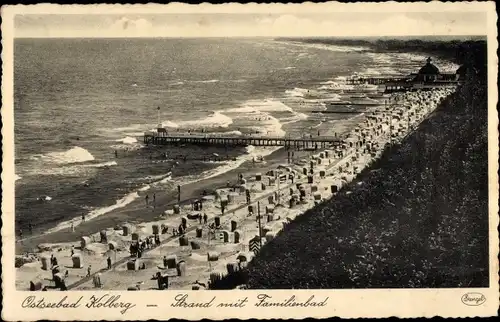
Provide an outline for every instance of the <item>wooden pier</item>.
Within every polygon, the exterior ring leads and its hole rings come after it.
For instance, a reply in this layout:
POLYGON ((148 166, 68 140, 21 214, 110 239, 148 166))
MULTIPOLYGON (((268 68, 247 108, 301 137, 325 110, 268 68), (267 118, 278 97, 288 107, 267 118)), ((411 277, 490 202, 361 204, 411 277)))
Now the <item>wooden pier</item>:
POLYGON ((313 110, 309 112, 313 114, 363 114, 370 114, 377 113, 376 111, 360 110, 313 110))
POLYGON ((359 85, 364 84, 377 85, 385 88, 384 93, 390 93, 404 91, 427 90, 442 88, 455 87, 460 83, 455 74, 440 74, 440 79, 431 81, 421 81, 415 79, 416 74, 412 74, 405 77, 367 77, 351 78, 346 80, 346 83, 350 85, 359 85))
POLYGON ((319 148, 324 148, 341 145, 342 141, 340 138, 330 137, 295 138, 283 137, 254 137, 250 136, 246 137, 228 137, 208 135, 204 136, 200 135, 168 135, 162 132, 146 132, 144 135, 144 144, 161 145, 178 145, 182 144, 205 145, 243 146, 247 146, 251 145, 256 146, 281 146, 298 149, 319 148))
POLYGON ((384 85, 389 82, 398 82, 398 83, 410 81, 412 79, 406 76, 400 76, 398 77, 364 77, 350 78, 346 79, 346 83, 350 85, 359 85, 363 84, 378 85, 384 85))

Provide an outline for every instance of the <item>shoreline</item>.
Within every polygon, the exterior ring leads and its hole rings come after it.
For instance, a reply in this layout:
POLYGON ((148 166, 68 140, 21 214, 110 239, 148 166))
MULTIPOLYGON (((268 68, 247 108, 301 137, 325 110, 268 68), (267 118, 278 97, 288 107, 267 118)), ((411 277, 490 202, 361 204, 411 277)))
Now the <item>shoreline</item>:
MULTIPOLYGON (((166 269, 160 258, 165 255, 175 256, 188 263, 190 273, 173 279, 169 287, 176 289, 189 289, 195 278, 204 281, 212 278, 213 274, 224 275, 227 267, 233 264, 248 246, 248 242, 257 233, 256 220, 248 212, 243 194, 222 188, 212 195, 217 199, 232 194, 235 199, 221 217, 217 200, 203 203, 210 222, 219 215, 223 229, 229 233, 228 223, 235 221, 243 233, 238 242, 226 241, 216 237, 212 244, 204 238, 198 238, 197 226, 202 229, 202 235, 208 234, 208 226, 189 222, 185 236, 191 240, 191 247, 183 247, 180 238, 168 232, 160 235, 161 241, 159 246, 145 249, 142 258, 135 260, 146 265, 146 270, 129 270, 128 266, 134 258, 129 256, 128 247, 131 237, 125 237, 119 224, 131 222, 140 239, 150 237, 154 225, 166 225, 173 228, 177 226, 182 215, 189 216, 196 212, 188 206, 181 206, 181 214, 175 215, 171 209, 173 194, 157 197, 157 207, 150 212, 144 210, 146 206, 139 201, 129 209, 112 213, 85 224, 73 233, 69 232, 55 233, 30 240, 32 248, 41 242, 45 242, 35 256, 36 260, 30 260, 21 264, 15 284, 22 288, 26 280, 41 279, 47 274, 39 268, 39 259, 55 253, 62 263, 72 259, 69 255, 69 247, 77 247, 79 238, 87 235, 88 244, 79 250, 85 264, 75 270, 71 264, 65 266, 71 270, 66 284, 69 288, 81 290, 92 289, 91 279, 96 273, 103 274, 107 289, 126 289, 132 280, 140 280, 152 289, 150 274, 166 269), (219 260, 209 266, 205 254, 214 251, 220 254, 219 260), (115 256, 110 270, 104 268, 103 262, 106 256, 115 256), (87 265, 95 267, 90 277, 85 277, 83 268, 87 265), (108 244, 109 240, 118 245, 117 252, 110 251, 108 244), (99 230, 108 236, 106 242, 99 242, 99 230)), ((288 189, 295 191, 295 185, 302 184, 307 191, 305 200, 290 208, 269 202, 276 208, 274 218, 263 223, 265 242, 272 240, 287 222, 293 221, 306 211, 332 196, 331 185, 343 186, 355 178, 357 174, 379 157, 383 148, 389 141, 389 119, 395 114, 380 111, 379 116, 365 117, 348 131, 342 147, 305 151, 297 159, 308 159, 305 163, 295 163, 288 165, 298 176, 295 184, 286 180, 281 190, 272 183, 268 189, 261 189, 260 184, 251 173, 266 174, 261 182, 267 183, 267 169, 277 170, 278 165, 286 165, 287 151, 283 149, 273 152, 264 166, 245 163, 238 168, 208 179, 186 185, 183 190, 190 189, 187 197, 199 198, 202 191, 226 186, 227 181, 235 182, 241 172, 248 181, 245 185, 252 193, 252 205, 260 199, 267 212, 266 199, 278 193, 288 200, 288 189), (315 184, 308 183, 308 178, 300 173, 313 161, 317 164, 313 175, 315 184), (367 146, 361 144, 361 136, 367 140, 367 146), (322 177, 321 170, 327 175, 322 177), (325 155, 325 151, 332 152, 325 155)), ((407 128, 406 116, 395 122, 398 138, 421 122, 421 118, 425 118, 432 103, 416 104, 408 111, 399 104, 396 109, 410 118, 410 111, 418 111, 412 118, 412 128, 407 128)), ((436 97, 442 97, 446 92, 436 90, 436 97)), ((229 237, 234 234, 232 228, 229 237)), ((166 274, 173 273, 167 269, 166 274)), ((224 230, 218 230, 220 235, 224 230)))
MULTIPOLYGON (((107 213, 75 226, 75 231, 73 232, 68 228, 43 234, 28 236, 22 239, 16 241, 16 254, 31 253, 36 251, 38 245, 43 244, 63 243, 77 240, 82 236, 94 234, 104 227, 114 227, 126 222, 141 222, 150 221, 164 214, 162 210, 177 204, 177 191, 174 190, 162 195, 162 189, 151 188, 146 192, 150 194, 156 193, 156 208, 151 211, 142 211, 140 218, 134 215, 144 207, 144 201, 141 196, 123 207, 115 209, 107 213)), ((185 205, 196 199, 201 198, 203 191, 212 192, 221 187, 225 187, 228 181, 233 185, 237 180, 238 173, 242 173, 248 175, 259 172, 265 172, 270 169, 274 169, 277 165, 286 163, 287 159, 287 150, 280 148, 265 157, 265 162, 264 167, 260 167, 263 163, 256 163, 254 166, 251 161, 245 161, 239 166, 226 172, 207 178, 196 181, 190 182, 181 187, 181 200, 180 205, 185 205)), ((309 154, 316 151, 300 151, 309 154)))

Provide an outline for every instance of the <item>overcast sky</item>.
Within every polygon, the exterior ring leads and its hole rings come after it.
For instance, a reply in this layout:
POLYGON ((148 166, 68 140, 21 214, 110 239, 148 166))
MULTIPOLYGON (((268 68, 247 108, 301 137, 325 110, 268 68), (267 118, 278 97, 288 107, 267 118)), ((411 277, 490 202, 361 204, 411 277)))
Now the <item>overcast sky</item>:
POLYGON ((38 38, 55 37, 237 37, 260 36, 266 37, 287 36, 404 36, 425 35, 486 35, 486 14, 476 12, 436 12, 432 13, 415 12, 405 13, 369 12, 299 13, 295 12, 289 13, 274 12, 269 14, 263 13, 244 14, 226 13, 181 13, 153 14, 32 14, 16 15, 14 21, 15 37, 34 37, 38 38))

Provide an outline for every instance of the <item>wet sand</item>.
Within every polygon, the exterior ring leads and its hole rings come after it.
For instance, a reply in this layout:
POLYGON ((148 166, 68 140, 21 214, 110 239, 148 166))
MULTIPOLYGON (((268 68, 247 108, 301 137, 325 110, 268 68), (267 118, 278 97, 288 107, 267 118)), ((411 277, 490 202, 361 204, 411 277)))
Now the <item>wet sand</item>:
MULTIPOLYGON (((21 254, 27 252, 33 252, 37 250, 37 245, 44 243, 58 243, 78 240, 83 236, 87 236, 95 233, 104 228, 118 226, 125 222, 139 222, 150 221, 162 215, 165 210, 177 203, 177 191, 173 191, 169 193, 165 194, 158 190, 151 189, 143 193, 141 197, 125 207, 117 209, 94 219, 85 222, 75 227, 74 233, 69 228, 55 232, 46 234, 31 236, 26 236, 21 242, 17 242, 16 247, 16 254, 21 254), (152 198, 153 193, 156 193, 156 209, 146 208, 144 197, 147 193, 152 198)), ((226 187, 228 181, 232 184, 236 183, 239 173, 249 175, 260 172, 265 172, 276 167, 279 164, 286 164, 288 155, 286 150, 282 148, 265 157, 265 163, 259 163, 245 162, 239 167, 214 177, 190 183, 181 187, 181 204, 189 204, 192 200, 201 198, 204 190, 209 193, 220 187, 226 187)), ((304 158, 315 151, 293 151, 296 158, 304 158)))

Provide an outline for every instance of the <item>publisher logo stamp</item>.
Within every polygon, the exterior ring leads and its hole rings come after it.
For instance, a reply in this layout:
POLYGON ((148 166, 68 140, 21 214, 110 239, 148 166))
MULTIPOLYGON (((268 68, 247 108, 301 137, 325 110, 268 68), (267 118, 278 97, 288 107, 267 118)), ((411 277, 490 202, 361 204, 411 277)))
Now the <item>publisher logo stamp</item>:
POLYGON ((461 300, 465 305, 472 306, 479 306, 485 303, 486 302, 486 298, 483 294, 476 292, 471 292, 464 294, 461 299, 461 300))

